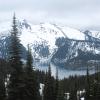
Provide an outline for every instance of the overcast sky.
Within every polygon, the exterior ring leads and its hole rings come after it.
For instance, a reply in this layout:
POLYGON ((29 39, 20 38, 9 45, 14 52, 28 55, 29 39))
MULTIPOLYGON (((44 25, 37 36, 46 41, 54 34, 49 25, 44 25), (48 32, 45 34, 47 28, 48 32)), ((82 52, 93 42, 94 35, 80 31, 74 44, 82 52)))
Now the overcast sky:
POLYGON ((10 21, 12 20, 13 12, 16 12, 16 16, 19 18, 22 18, 32 22, 32 23, 47 22, 63 24, 73 27, 78 28, 87 28, 96 29, 100 30, 100 0, 0 0, 0 22, 6 21, 10 21))

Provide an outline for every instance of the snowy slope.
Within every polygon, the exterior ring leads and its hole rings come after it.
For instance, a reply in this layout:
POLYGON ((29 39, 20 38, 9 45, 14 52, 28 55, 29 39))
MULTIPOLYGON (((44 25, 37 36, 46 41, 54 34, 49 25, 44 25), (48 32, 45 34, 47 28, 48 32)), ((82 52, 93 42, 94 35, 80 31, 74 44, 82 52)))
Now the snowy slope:
POLYGON ((36 25, 28 24, 32 27, 27 29, 24 27, 22 30, 22 34, 21 36, 22 44, 24 44, 25 48, 27 43, 39 42, 43 41, 49 45, 51 50, 54 46, 55 48, 55 42, 57 38, 62 37, 66 37, 70 39, 81 40, 85 40, 85 35, 81 32, 72 28, 66 27, 64 27, 60 26, 62 27, 53 24, 47 23, 43 23, 36 25))
MULTIPOLYGON (((66 62, 69 58, 72 59, 78 56, 78 51, 79 49, 85 52, 94 52, 91 46, 91 43, 85 43, 85 41, 91 39, 91 37, 94 41, 94 38, 99 39, 100 39, 100 33, 96 32, 97 31, 92 32, 88 32, 87 34, 76 29, 65 26, 50 23, 46 23, 34 24, 30 23, 25 20, 18 20, 17 22, 19 31, 20 33, 20 38, 21 42, 26 49, 27 49, 27 45, 30 44, 34 58, 41 63, 47 62, 48 63, 49 63, 54 55, 56 60, 58 59, 58 62, 66 62), (70 43, 70 46, 67 47, 67 43, 64 43, 64 40, 61 46, 59 48, 56 44, 56 40, 57 42, 58 38, 62 38, 67 40, 68 39, 70 43), (58 58, 60 57, 60 61, 58 58), (85 38, 88 37, 87 39, 85 38), (67 49, 68 47, 68 51, 67 49), (66 48, 66 52, 65 50, 66 48), (61 58, 62 56, 62 60, 61 58)), ((4 23, 0 23, 0 41, 4 40, 5 38, 9 36, 11 29, 11 22, 2 22, 4 23)), ((99 45, 98 47, 96 43, 97 48, 95 50, 96 53, 100 53, 100 50, 99 45)), ((0 45, 1 49, 3 46, 1 46, 3 44, 0 44, 0 45)))
POLYGON ((20 21, 21 29, 22 32, 20 37, 22 45, 23 44, 26 48, 27 46, 27 44, 32 44, 30 45, 34 48, 32 48, 35 55, 35 57, 40 59, 40 58, 45 61, 47 59, 47 56, 49 60, 51 59, 53 54, 54 54, 58 47, 55 44, 57 39, 62 37, 70 39, 79 40, 85 40, 85 36, 84 33, 81 32, 75 29, 67 27, 68 26, 59 26, 54 24, 46 23, 34 24, 36 25, 27 22, 26 20, 22 20, 24 21, 20 21), (46 58, 45 60, 43 56, 43 59, 42 56, 40 57, 39 51, 36 51, 33 49, 38 48, 39 45, 39 48, 41 44, 44 48, 48 47, 49 51, 48 51, 49 53, 46 57, 46 58))
MULTIPOLYGON (((20 31, 22 32, 21 37, 20 37, 22 41, 22 43, 26 46, 27 43, 30 43, 36 41, 41 42, 41 40, 43 41, 47 41, 49 45, 54 46, 55 46, 54 44, 56 39, 60 37, 66 37, 70 39, 81 40, 85 40, 85 36, 84 33, 81 32, 75 29, 69 27, 63 26, 59 26, 55 24, 45 23, 41 23, 36 25, 35 23, 35 25, 27 22, 26 20, 21 20, 23 21, 18 21, 18 25, 21 29, 20 31)), ((6 32, 10 31, 11 27, 11 22, 4 22, 0 23, 0 36, 3 32, 3 34, 6 34, 6 32)))
POLYGON ((22 34, 20 38, 21 38, 22 45, 23 43, 26 48, 26 44, 29 43, 39 43, 44 42, 44 44, 48 44, 50 47, 51 50, 54 46, 55 48, 55 42, 57 38, 61 37, 65 37, 61 32, 52 25, 47 23, 43 23, 45 24, 33 25, 32 24, 31 29, 27 29, 23 28, 22 30, 22 34))
POLYGON ((54 26, 60 30, 67 38, 75 40, 85 40, 85 34, 76 29, 65 26, 58 26, 54 24, 54 26))

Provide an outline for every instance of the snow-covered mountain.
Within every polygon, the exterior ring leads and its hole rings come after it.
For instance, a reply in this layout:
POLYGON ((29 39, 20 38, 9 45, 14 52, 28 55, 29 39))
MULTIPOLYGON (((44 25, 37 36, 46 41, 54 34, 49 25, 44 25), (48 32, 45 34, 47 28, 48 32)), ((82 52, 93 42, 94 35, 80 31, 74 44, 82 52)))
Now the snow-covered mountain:
MULTIPOLYGON (((88 58, 87 60, 94 60, 95 57, 96 59, 98 54, 99 56, 100 50, 100 33, 96 31, 88 31, 82 32, 76 29, 65 26, 48 23, 32 24, 26 21, 27 20, 23 20, 21 21, 17 21, 20 35, 19 35, 23 48, 24 53, 27 49, 27 45, 30 44, 35 62, 36 63, 43 64, 48 63, 52 61, 54 64, 66 66, 67 64, 67 62, 71 62, 72 65, 73 59, 75 62, 77 58, 78 59, 86 56, 87 55, 90 55, 94 58, 92 59, 88 58), (82 53, 85 54, 85 55, 81 55, 82 53), (94 49, 95 47, 95 51, 94 49)), ((0 56, 4 58, 7 56, 7 46, 9 42, 9 36, 11 28, 11 23, 7 22, 0 24, 0 56)), ((25 54, 23 54, 24 55, 25 57, 25 54)))

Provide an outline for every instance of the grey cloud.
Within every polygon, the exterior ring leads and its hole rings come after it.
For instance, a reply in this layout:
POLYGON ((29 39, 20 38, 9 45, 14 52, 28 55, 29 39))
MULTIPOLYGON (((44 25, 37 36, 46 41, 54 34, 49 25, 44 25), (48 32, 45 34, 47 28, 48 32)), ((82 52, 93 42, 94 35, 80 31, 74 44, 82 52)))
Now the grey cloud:
POLYGON ((48 21, 53 22, 53 21, 57 23, 62 23, 71 26, 79 28, 84 27, 92 26, 99 27, 100 15, 100 0, 0 0, 0 16, 3 15, 0 18, 0 20, 7 19, 6 17, 7 14, 9 18, 8 19, 10 19, 12 14, 14 11, 16 12, 18 17, 22 17, 29 18, 29 20, 34 22, 35 21, 48 21), (10 18, 9 16, 10 14, 10 18))

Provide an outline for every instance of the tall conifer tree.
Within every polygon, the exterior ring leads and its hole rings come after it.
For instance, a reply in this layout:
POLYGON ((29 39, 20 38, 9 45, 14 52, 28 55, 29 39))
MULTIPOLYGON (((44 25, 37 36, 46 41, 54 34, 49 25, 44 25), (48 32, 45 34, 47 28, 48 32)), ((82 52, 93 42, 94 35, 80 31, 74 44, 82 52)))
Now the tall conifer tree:
POLYGON ((58 68, 56 68, 56 77, 54 87, 54 100, 57 100, 58 94, 59 83, 58 74, 58 68))
POLYGON ((15 14, 14 14, 13 18, 13 22, 11 34, 11 37, 9 49, 9 63, 12 70, 10 74, 9 84, 8 87, 8 100, 23 100, 23 95, 24 89, 23 89, 25 85, 23 81, 23 70, 22 63, 20 55, 21 55, 21 46, 20 41, 18 35, 18 28, 17 26, 15 14))
POLYGON ((33 60, 31 50, 29 46, 28 44, 28 46, 27 59, 25 71, 25 86, 26 84, 25 89, 25 96, 24 100, 39 100, 40 99, 39 86, 38 79, 37 79, 35 71, 33 69, 33 60))
POLYGON ((51 67, 49 66, 48 72, 45 80, 44 93, 44 100, 55 100, 55 96, 54 87, 54 79, 51 75, 51 67))
POLYGON ((0 59, 0 100, 5 100, 6 96, 6 92, 5 83, 5 75, 6 77, 5 72, 6 68, 5 70, 6 62, 4 60, 0 59))
POLYGON ((90 100, 90 80, 89 69, 87 65, 87 69, 86 82, 86 100, 90 100))

